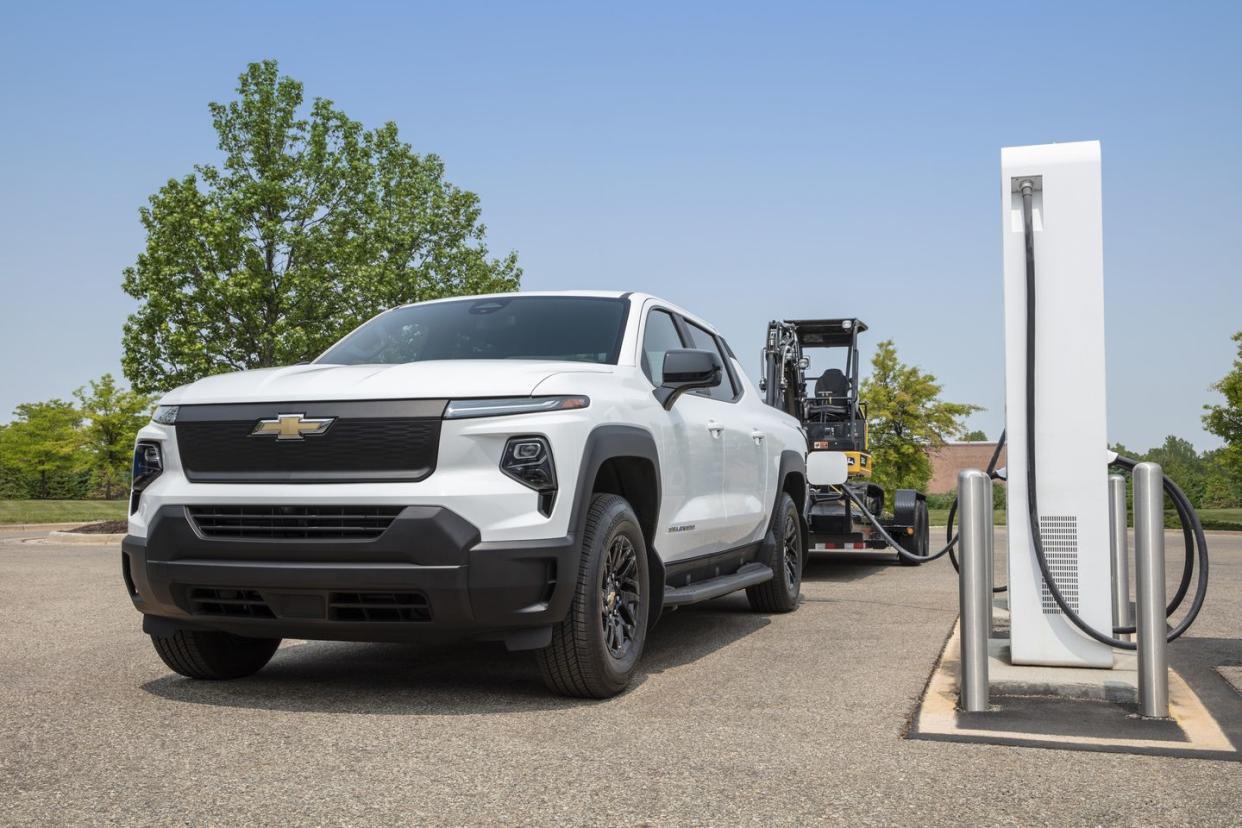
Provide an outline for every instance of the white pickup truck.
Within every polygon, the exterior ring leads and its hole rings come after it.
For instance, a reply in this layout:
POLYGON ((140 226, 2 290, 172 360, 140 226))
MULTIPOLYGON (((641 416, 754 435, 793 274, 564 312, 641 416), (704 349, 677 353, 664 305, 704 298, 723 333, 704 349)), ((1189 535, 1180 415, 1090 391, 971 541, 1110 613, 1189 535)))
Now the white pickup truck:
POLYGON ((282 638, 404 642, 450 636, 503 641, 511 650, 533 649, 548 687, 567 696, 604 697, 623 691, 634 673, 650 629, 665 610, 744 589, 757 612, 787 612, 796 609, 805 555, 806 438, 795 419, 764 404, 722 337, 700 318, 655 297, 632 293, 514 293, 434 301, 393 308, 359 327, 310 364, 208 377, 167 394, 137 439, 128 533, 123 545, 123 580, 157 651, 171 669, 197 679, 224 679, 253 674, 269 661, 282 638))

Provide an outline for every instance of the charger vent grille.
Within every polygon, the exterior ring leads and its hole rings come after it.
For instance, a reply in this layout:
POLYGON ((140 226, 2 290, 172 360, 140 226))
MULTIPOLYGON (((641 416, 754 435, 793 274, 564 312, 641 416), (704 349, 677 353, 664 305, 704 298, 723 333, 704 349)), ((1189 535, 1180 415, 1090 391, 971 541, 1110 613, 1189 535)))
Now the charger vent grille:
MULTIPOLYGON (((1040 535, 1049 569, 1064 599, 1075 612, 1079 610, 1078 587, 1078 554, 1077 517, 1066 515, 1041 515, 1040 520, 1040 535)), ((1047 615, 1058 615, 1062 614, 1046 583, 1041 578, 1041 604, 1043 613, 1047 615)))

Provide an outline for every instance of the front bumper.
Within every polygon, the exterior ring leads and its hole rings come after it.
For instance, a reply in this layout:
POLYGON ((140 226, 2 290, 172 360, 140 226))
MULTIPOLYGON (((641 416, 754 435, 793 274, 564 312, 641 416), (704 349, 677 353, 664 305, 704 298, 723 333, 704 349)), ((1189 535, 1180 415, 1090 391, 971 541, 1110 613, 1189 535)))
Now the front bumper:
POLYGON ((123 543, 123 575, 134 606, 145 614, 144 629, 152 633, 182 627, 220 630, 246 636, 359 641, 409 641, 449 634, 506 641, 512 648, 543 645, 552 625, 566 616, 576 580, 579 550, 572 536, 550 540, 481 543, 478 529, 456 513, 438 506, 406 506, 378 538, 362 540, 251 539, 204 537, 181 505, 162 505, 148 525, 147 537, 127 536, 123 543), (424 609, 395 621, 391 612, 342 611, 342 600, 369 606, 392 598, 418 600, 424 609), (245 602, 203 603, 204 589, 226 598, 245 597, 245 602))

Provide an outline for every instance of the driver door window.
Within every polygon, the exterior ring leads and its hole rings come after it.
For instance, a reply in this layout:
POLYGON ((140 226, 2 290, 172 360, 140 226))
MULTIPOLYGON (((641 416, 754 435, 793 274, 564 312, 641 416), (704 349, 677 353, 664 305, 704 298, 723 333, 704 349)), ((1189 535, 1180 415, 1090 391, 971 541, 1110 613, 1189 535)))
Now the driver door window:
POLYGON ((665 353, 670 350, 680 349, 684 347, 672 316, 667 312, 660 310, 652 310, 648 315, 643 341, 642 364, 644 372, 654 385, 658 387, 662 384, 662 372, 665 353))

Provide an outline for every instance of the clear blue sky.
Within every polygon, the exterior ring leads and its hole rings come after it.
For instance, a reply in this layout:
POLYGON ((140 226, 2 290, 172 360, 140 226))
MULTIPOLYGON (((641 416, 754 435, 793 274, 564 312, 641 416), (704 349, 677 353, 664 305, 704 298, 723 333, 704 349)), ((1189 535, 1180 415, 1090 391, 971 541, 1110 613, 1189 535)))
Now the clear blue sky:
POLYGON ((0 193, 0 419, 18 402, 60 396, 108 370, 119 374, 120 326, 134 304, 120 291, 121 272, 144 244, 136 210, 164 181, 217 157, 206 102, 229 99, 245 63, 266 57, 370 127, 393 119, 417 149, 441 154, 453 182, 480 193, 493 251, 518 250, 528 289, 613 288, 652 291, 713 319, 753 372, 766 321, 775 317, 857 315, 872 325, 867 344, 892 336, 903 358, 939 375, 948 398, 987 406, 971 423, 995 437, 1003 421, 998 153, 1001 146, 1098 138, 1103 143, 1110 438, 1143 450, 1175 432, 1203 447, 1217 444, 1201 429, 1200 410, 1234 355, 1230 335, 1242 327, 1242 7, 1235 3, 945 4, 585 4, 481 3, 403 4, 269 2, 236 4, 24 4, 0 12, 0 193))

